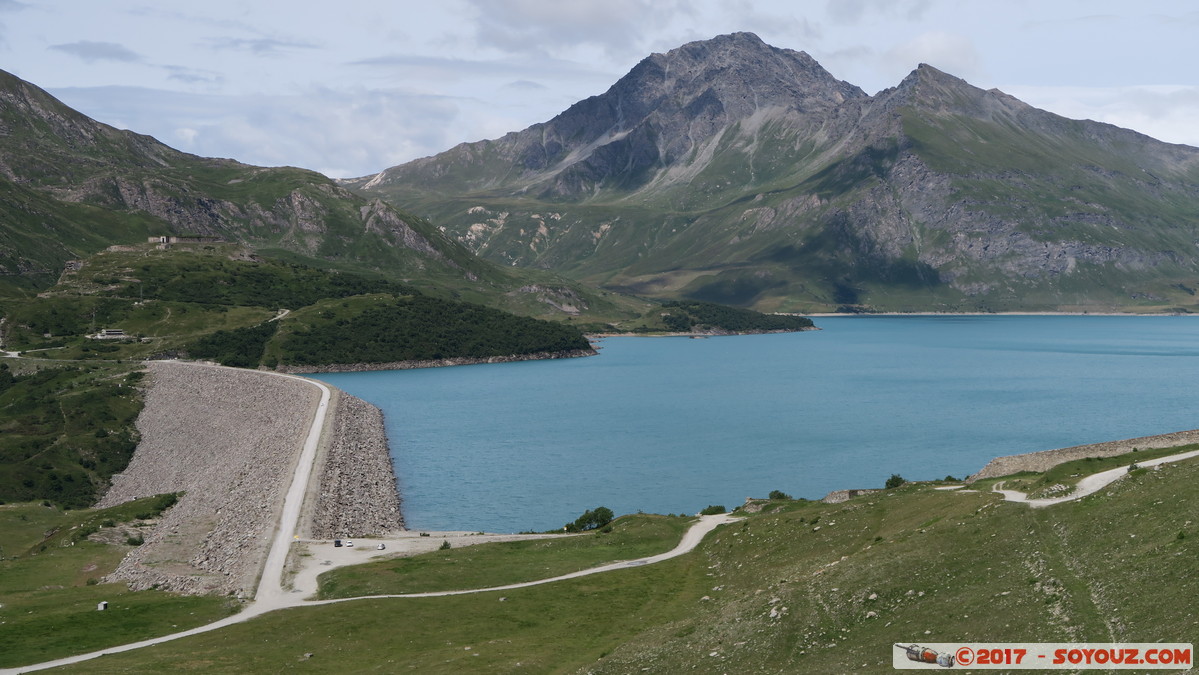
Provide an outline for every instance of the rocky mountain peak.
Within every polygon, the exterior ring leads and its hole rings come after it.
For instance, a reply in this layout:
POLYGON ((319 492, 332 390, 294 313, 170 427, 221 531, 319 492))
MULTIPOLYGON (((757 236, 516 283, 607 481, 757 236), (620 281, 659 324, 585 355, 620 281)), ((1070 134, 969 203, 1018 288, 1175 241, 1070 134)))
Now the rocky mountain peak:
POLYGON ((716 102, 726 118, 744 117, 763 107, 778 106, 799 109, 836 105, 848 99, 867 96, 860 88, 836 79, 806 53, 772 47, 752 33, 740 32, 688 43, 668 52, 649 56, 612 87, 603 97, 614 97, 666 112, 671 112, 671 102, 683 99, 689 105, 702 98, 701 106, 713 107, 716 102))
POLYGON ((1033 109, 1026 104, 996 89, 984 90, 928 64, 921 63, 895 87, 879 93, 876 98, 887 107, 910 106, 934 115, 965 115, 982 119, 991 119, 1021 115, 1033 109))
POLYGON ((581 101, 551 120, 500 140, 511 149, 526 177, 541 176, 532 182, 546 181, 538 191, 547 196, 574 197, 590 193, 619 174, 621 189, 634 189, 687 158, 735 124, 754 117, 789 116, 800 126, 818 126, 829 111, 848 100, 868 98, 859 87, 837 80, 806 53, 769 46, 752 33, 735 33, 692 43, 647 57, 604 93, 581 101))

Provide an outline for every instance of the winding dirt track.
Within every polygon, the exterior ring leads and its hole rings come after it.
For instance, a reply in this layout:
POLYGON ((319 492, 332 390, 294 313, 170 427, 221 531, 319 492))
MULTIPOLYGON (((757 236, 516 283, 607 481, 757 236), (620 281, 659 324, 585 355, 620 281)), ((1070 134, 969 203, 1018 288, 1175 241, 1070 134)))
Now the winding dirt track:
MULTIPOLYGON (((1031 499, 1024 493, 1012 490, 1001 489, 1004 482, 996 483, 993 487, 993 491, 998 492, 1008 501, 1028 504, 1031 508, 1041 508, 1060 503, 1076 500, 1099 491, 1127 474, 1130 466, 1122 466, 1085 477, 1080 480, 1075 490, 1068 495, 1053 498, 1031 499)), ((1188 459, 1199 455, 1199 451, 1191 451, 1136 463, 1140 467, 1149 467, 1188 459)))

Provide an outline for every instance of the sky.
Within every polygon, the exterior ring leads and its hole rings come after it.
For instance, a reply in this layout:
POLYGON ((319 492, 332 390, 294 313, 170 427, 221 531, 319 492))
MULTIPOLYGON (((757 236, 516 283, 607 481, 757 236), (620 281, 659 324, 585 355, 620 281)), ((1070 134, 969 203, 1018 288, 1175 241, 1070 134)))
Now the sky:
POLYGON ((0 68, 42 87, 68 105, 101 122, 153 136, 174 148, 204 156, 233 158, 254 165, 307 167, 333 177, 363 176, 467 142, 496 137, 548 120, 582 98, 601 94, 647 55, 720 34, 750 30, 773 46, 807 52, 835 76, 873 93, 897 84, 922 61, 985 89, 998 88, 1031 104, 1071 118, 1092 119, 1134 129, 1164 141, 1199 146, 1199 5, 1183 0, 445 0, 431 3, 405 0, 203 0, 0 0, 0 68))

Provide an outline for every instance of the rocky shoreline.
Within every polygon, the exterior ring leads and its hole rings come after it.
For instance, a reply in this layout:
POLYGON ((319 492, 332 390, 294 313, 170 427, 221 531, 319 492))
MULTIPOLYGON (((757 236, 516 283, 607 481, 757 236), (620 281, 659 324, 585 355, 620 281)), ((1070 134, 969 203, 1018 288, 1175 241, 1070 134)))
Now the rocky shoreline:
POLYGON ((764 330, 734 331, 723 329, 713 329, 701 331, 641 333, 631 332, 617 332, 589 333, 585 336, 592 341, 599 339, 614 337, 693 337, 700 338, 751 335, 761 335, 817 331, 822 330, 818 325, 795 329, 778 329, 764 330))
POLYGON ((332 436, 313 470, 318 479, 313 498, 313 510, 304 529, 309 539, 326 539, 387 535, 404 529, 400 498, 381 411, 375 406, 341 391, 337 397, 332 436))
POLYGON ((334 364, 315 366, 298 366, 280 365, 275 368, 275 372, 295 374, 349 372, 360 372, 386 370, 401 370, 527 361, 573 358, 597 355, 595 349, 577 349, 554 352, 541 352, 519 355, 484 357, 459 357, 429 360, 415 360, 379 363, 334 364))

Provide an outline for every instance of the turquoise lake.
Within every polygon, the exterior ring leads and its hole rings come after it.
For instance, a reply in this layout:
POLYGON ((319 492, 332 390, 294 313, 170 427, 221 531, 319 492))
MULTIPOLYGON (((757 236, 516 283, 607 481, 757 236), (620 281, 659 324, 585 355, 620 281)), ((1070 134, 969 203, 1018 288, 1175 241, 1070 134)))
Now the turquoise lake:
POLYGON ((600 505, 617 512, 693 513, 712 503, 733 507, 778 488, 797 497, 818 498, 835 489, 880 487, 893 472, 913 481, 971 474, 995 456, 1199 428, 1199 317, 1024 316, 818 317, 816 332, 710 338, 608 338, 597 357, 432 369, 319 375, 322 379, 383 409, 409 529, 510 531, 553 529, 600 505))

